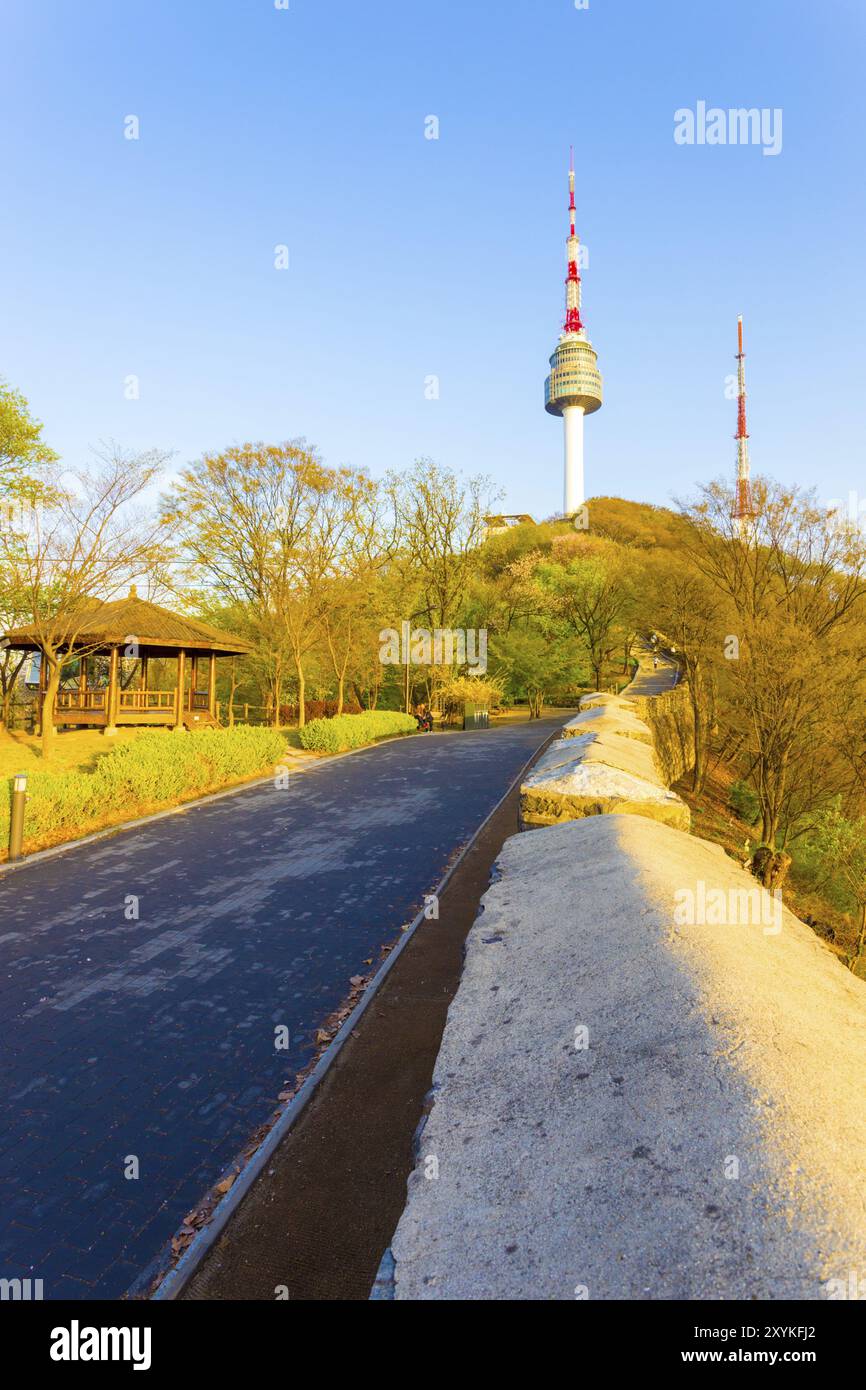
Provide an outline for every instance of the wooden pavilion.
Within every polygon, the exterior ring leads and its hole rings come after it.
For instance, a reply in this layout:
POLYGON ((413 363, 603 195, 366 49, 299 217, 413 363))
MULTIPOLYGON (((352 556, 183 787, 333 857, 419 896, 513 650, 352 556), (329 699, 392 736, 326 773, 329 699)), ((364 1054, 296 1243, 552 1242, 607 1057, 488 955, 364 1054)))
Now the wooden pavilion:
MULTIPOLYGON (((61 652, 66 673, 54 702, 53 721, 56 726, 94 727, 112 735, 119 726, 162 726, 179 730, 217 725, 216 688, 216 658, 248 654, 251 646, 242 639, 139 598, 133 586, 127 599, 112 602, 88 601, 77 624, 75 640, 61 652), (173 687, 163 675, 154 689, 148 681, 152 662, 164 674, 166 659, 177 666, 173 687)), ((41 647, 34 629, 25 627, 6 633, 7 646, 12 650, 40 653, 41 647)), ((46 662, 40 660, 38 720, 40 728, 45 715, 46 662)))

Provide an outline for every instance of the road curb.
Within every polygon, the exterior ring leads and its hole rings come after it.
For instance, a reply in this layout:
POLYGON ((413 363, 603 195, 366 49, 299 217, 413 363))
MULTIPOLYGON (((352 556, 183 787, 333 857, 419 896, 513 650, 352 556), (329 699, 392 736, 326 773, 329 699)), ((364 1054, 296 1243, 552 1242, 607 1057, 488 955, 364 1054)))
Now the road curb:
MULTIPOLYGON (((263 775, 237 784, 128 821, 122 821, 82 837, 40 850, 12 862, 6 861, 0 864, 0 876, 61 855, 110 837, 196 808, 273 782, 274 774, 263 775)), ((343 759, 373 750, 415 735, 411 733, 382 739, 372 744, 308 761, 301 770, 306 774, 343 759)))
MULTIPOLYGON (((256 1151, 242 1167, 231 1188, 214 1209, 211 1221, 199 1231, 177 1263, 165 1275, 150 1296, 151 1301, 172 1301, 181 1294, 266 1166, 271 1156, 293 1127, 334 1062, 369 1005, 420 926, 426 919, 423 907, 374 975, 355 1008, 346 1020, 294 1097, 290 1100, 256 1151)), ((433 891, 439 897, 488 824, 520 783, 527 769, 556 735, 554 730, 522 765, 502 796, 466 842, 433 891)), ((147 1272, 133 1283, 128 1296, 139 1294, 147 1272)))

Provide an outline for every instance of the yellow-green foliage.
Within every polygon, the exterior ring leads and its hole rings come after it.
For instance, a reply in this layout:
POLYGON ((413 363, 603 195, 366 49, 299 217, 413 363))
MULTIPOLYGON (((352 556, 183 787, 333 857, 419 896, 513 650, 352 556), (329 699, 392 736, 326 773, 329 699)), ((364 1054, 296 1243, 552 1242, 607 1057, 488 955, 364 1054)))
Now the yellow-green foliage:
POLYGON ((333 718, 313 720, 300 731, 300 741, 304 748, 313 751, 334 753, 364 746, 383 738, 414 732, 417 727, 414 717, 402 713, 389 711, 366 711, 359 714, 340 715, 333 718))
POLYGON ((463 711, 466 704, 489 708, 498 705, 502 697, 502 687, 500 682, 480 676, 464 676, 455 678, 447 682, 442 689, 440 697, 443 709, 447 715, 452 716, 463 711))
MULTIPOLYGON (((165 731, 148 732, 99 759, 93 771, 37 772, 29 774, 25 824, 25 849, 70 838, 111 821, 133 818, 136 814, 219 788, 225 784, 271 769, 285 753, 285 740, 278 732, 266 728, 239 727, 229 730, 206 730, 177 736, 165 731)), ((8 846, 10 801, 7 793, 0 796, 0 853, 8 846)))

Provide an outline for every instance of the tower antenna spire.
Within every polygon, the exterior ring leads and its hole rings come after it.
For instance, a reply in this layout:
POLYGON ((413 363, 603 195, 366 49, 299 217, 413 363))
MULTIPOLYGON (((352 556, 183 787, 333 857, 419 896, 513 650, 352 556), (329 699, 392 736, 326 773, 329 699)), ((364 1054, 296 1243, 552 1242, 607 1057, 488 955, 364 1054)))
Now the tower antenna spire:
POLYGON ((581 281, 578 268, 579 242, 576 231, 575 179, 573 149, 573 145, 570 149, 569 182, 569 210, 570 230, 567 245, 568 272, 566 282, 566 318, 564 327, 565 333, 583 333, 583 326, 580 315, 581 299, 581 281))
POLYGON ((736 524, 737 534, 741 537, 745 535, 749 523, 756 515, 752 494, 750 476, 750 464, 746 415, 745 356, 743 345, 743 315, 738 315, 738 421, 736 437, 737 445, 737 469, 735 498, 732 516, 736 524))
POLYGON ((566 317, 558 345, 550 359, 550 372, 545 384, 545 408, 549 413, 563 417, 565 445, 564 490, 564 514, 574 517, 584 505, 583 431, 584 416, 600 408, 602 401, 602 383, 595 352, 587 337, 581 316, 581 278, 579 272, 579 241, 576 231, 574 152, 571 146, 569 161, 569 235, 567 243, 566 317))

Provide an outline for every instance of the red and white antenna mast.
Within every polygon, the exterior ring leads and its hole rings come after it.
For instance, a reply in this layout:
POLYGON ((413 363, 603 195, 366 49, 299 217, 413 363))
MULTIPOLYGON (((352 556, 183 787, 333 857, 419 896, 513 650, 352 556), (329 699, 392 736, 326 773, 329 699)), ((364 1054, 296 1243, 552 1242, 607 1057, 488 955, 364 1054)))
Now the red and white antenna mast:
POLYGON ((575 179, 573 148, 571 146, 569 171, 570 219, 570 233, 567 245, 568 271, 566 283, 566 317, 564 326, 565 332, 578 334, 583 332, 583 326, 580 315, 581 287, 578 265, 578 239, 576 233, 575 179))
POLYGON ((738 315, 738 425, 736 437, 737 441, 737 464, 736 493, 732 516, 737 525, 737 530, 740 535, 744 534, 748 524, 757 514, 753 503, 750 478, 750 465, 746 416, 746 397, 743 340, 743 317, 738 315))

